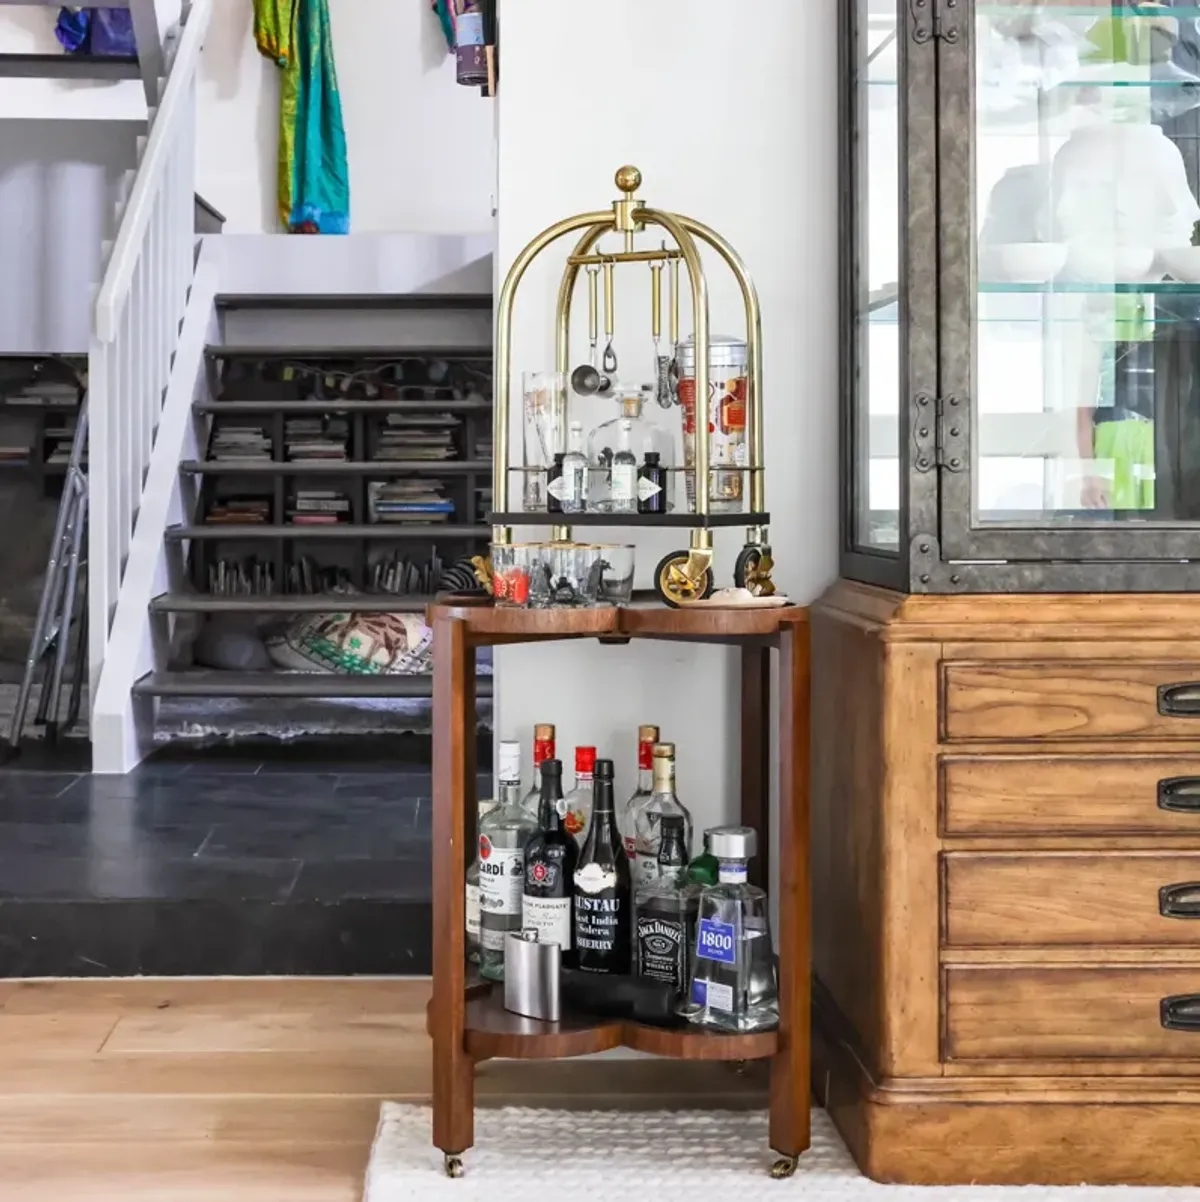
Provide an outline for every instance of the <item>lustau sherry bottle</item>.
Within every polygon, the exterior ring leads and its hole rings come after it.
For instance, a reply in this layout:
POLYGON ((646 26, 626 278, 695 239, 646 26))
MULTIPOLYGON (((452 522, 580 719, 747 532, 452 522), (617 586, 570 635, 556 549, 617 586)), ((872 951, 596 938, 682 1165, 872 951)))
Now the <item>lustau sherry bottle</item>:
POLYGON ((574 876, 574 923, 575 963, 581 971, 628 974, 631 966, 631 883, 629 862, 616 826, 613 795, 613 762, 602 758, 596 762, 592 819, 574 876))
POLYGON ((556 759, 544 760, 541 767, 542 779, 538 828, 525 847, 523 925, 536 930, 540 943, 557 943, 561 948, 563 966, 573 964, 572 949, 574 881, 578 858, 578 849, 574 839, 565 831, 559 808, 562 801, 562 763, 556 759))

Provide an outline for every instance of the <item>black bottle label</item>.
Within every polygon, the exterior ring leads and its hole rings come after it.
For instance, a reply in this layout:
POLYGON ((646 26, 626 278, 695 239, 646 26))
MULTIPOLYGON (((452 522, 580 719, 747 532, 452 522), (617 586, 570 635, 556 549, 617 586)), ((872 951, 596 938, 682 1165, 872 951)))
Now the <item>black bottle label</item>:
POLYGON ((685 990, 688 977, 688 961, 690 944, 689 931, 691 924, 682 916, 644 912, 638 916, 636 937, 637 973, 641 976, 668 983, 678 992, 685 990))

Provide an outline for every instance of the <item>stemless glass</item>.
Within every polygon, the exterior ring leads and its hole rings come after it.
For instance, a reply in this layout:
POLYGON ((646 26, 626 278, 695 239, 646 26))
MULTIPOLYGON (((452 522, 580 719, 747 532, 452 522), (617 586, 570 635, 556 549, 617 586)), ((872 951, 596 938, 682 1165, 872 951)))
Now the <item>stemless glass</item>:
POLYGON ((530 372, 523 375, 523 430, 524 464, 523 508, 527 511, 545 511, 547 507, 547 471, 556 453, 565 453, 567 446, 567 378, 563 372, 530 372))

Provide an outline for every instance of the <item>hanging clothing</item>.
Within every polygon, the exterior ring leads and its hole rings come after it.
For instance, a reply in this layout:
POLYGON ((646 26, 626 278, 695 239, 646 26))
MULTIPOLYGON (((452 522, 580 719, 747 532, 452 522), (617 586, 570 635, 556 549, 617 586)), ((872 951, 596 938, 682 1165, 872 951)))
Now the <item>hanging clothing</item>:
POLYGON ((76 8, 72 6, 62 6, 59 11, 55 31, 57 39, 68 53, 101 56, 134 56, 137 52, 129 10, 108 7, 76 8))
POLYGON ((281 223, 289 233, 344 234, 349 230, 349 177, 347 151, 327 0, 254 0, 254 38, 259 51, 278 65, 282 72, 280 95, 280 127, 278 161, 278 204, 281 223))

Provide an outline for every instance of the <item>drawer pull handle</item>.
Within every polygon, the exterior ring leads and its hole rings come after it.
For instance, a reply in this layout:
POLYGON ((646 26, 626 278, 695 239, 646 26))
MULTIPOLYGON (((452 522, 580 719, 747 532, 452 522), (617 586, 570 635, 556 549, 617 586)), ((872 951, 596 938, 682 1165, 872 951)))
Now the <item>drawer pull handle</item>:
POLYGON ((1160 1021, 1164 1029, 1194 1032, 1200 1032, 1200 994, 1188 994, 1162 998, 1160 1002, 1160 1021))
POLYGON ((1159 713, 1167 716, 1200 717, 1200 683, 1191 682, 1187 683, 1159 686, 1157 694, 1159 713))
POLYGON ((1200 777, 1187 776, 1162 779, 1157 784, 1157 807, 1168 811, 1187 813, 1200 813, 1200 777))
POLYGON ((1191 919, 1200 918, 1200 882, 1189 882, 1165 886, 1159 889, 1159 909, 1162 916, 1170 918, 1191 919))

